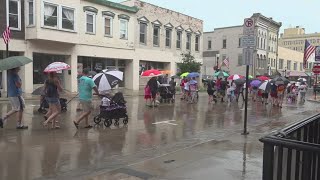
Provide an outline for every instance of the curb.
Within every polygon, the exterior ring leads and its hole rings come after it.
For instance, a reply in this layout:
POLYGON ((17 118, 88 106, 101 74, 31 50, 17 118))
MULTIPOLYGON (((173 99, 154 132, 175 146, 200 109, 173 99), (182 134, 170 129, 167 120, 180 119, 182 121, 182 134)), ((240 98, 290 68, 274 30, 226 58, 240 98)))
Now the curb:
POLYGON ((318 100, 308 99, 307 101, 318 103, 320 103, 320 100, 318 100))

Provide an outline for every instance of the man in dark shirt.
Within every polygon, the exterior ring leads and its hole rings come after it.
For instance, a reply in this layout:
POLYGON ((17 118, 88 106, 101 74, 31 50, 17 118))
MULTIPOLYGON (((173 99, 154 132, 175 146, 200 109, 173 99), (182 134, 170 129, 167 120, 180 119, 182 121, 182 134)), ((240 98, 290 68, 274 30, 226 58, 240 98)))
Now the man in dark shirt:
POLYGON ((151 105, 152 103, 154 107, 155 105, 156 107, 155 101, 156 103, 156 95, 158 91, 158 83, 156 77, 152 77, 148 82, 149 83, 147 83, 150 88, 152 99, 151 105))

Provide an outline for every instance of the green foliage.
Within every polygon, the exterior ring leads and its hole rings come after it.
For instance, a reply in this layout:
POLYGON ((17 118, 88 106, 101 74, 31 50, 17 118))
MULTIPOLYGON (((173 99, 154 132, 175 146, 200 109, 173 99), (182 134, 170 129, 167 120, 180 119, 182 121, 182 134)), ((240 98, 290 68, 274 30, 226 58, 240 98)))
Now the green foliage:
POLYGON ((179 74, 178 72, 177 74, 179 77, 182 73, 187 72, 199 72, 200 74, 200 69, 202 65, 202 63, 195 61, 195 59, 193 55, 192 56, 190 52, 183 54, 181 54, 182 58, 182 62, 181 63, 177 63, 177 65, 180 70, 179 74))

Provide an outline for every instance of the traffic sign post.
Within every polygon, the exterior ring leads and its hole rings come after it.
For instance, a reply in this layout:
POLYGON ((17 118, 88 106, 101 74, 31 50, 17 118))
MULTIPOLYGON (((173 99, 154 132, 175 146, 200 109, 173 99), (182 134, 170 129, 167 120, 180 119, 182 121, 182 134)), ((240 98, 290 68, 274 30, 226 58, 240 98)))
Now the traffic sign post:
POLYGON ((245 103, 244 122, 244 129, 242 135, 248 135, 249 133, 247 130, 247 118, 248 100, 248 96, 249 76, 249 66, 252 65, 253 65, 253 54, 254 50, 251 48, 255 47, 256 43, 255 42, 255 35, 254 37, 255 31, 255 23, 253 18, 246 18, 244 21, 243 28, 243 32, 244 36, 242 38, 242 47, 244 48, 243 51, 243 59, 245 60, 246 70, 246 78, 245 97, 245 103))

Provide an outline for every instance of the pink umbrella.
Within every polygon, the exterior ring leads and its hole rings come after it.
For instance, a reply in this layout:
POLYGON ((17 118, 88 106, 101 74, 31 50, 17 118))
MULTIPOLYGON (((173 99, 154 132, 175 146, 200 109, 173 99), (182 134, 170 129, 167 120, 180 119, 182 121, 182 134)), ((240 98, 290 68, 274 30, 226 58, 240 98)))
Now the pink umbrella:
POLYGON ((55 62, 50 64, 45 68, 44 72, 48 73, 51 72, 58 72, 64 70, 70 69, 71 68, 70 65, 67 64, 63 62, 55 62))
POLYGON ((237 74, 235 74, 230 76, 229 75, 228 80, 236 80, 242 78, 243 78, 245 77, 237 74))
POLYGON ((260 76, 256 79, 262 80, 260 81, 265 81, 271 79, 265 76, 260 76))
POLYGON ((158 70, 154 69, 150 69, 152 70, 147 70, 142 73, 141 76, 158 76, 163 74, 158 70))

